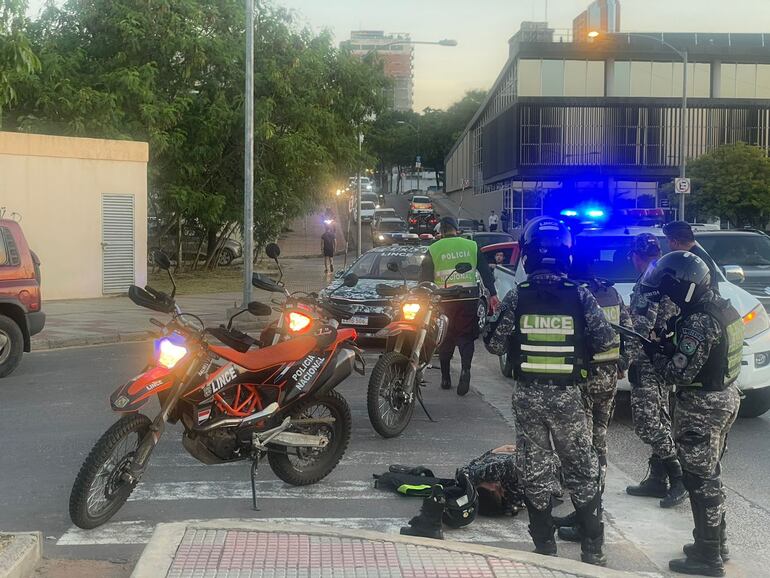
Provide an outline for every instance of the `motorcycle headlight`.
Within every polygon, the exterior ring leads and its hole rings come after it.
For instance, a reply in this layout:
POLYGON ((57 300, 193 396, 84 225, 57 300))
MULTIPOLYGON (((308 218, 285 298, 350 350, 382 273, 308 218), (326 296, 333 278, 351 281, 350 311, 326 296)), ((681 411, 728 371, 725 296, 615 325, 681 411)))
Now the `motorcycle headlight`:
POLYGON ((746 340, 752 338, 770 328, 770 319, 762 304, 760 304, 744 316, 743 317, 745 336, 746 340))
POLYGON ((155 344, 157 363, 161 366, 167 369, 171 369, 183 358, 187 355, 188 351, 184 344, 175 343, 167 336, 156 341, 155 344))
POLYGON ((291 311, 288 315, 288 322, 290 331, 296 333, 300 333, 306 330, 310 326, 312 319, 308 316, 302 313, 295 311, 291 311))
POLYGON ((402 305, 402 313, 405 320, 414 320, 421 309, 421 305, 419 303, 409 302, 402 305))

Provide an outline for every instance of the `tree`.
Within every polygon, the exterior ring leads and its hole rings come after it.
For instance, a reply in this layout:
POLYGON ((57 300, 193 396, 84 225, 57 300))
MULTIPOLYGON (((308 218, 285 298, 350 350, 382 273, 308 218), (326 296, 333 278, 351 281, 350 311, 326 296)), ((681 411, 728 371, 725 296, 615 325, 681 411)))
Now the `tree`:
POLYGON ((15 85, 21 80, 39 70, 40 63, 32 49, 25 32, 27 24, 27 20, 25 16, 26 3, 21 0, 0 0, 0 126, 2 126, 2 116, 4 109, 16 101, 16 90, 15 85))
POLYGON ((724 145, 690 162, 688 169, 689 176, 693 179, 693 191, 691 203, 698 212, 713 217, 727 218, 735 227, 749 226, 763 228, 770 219, 770 160, 765 149, 744 143, 738 143, 733 145, 724 145))

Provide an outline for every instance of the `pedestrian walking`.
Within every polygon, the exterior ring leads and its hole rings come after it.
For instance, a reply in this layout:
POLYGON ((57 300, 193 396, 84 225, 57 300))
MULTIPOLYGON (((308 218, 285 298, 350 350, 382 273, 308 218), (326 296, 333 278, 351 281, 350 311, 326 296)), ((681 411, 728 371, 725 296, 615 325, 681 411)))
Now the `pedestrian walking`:
POLYGON ((497 214, 492 209, 488 218, 488 225, 489 231, 497 231, 499 219, 497 214))
POLYGON ((466 262, 472 265, 472 270, 464 274, 453 274, 449 280, 448 286, 459 286, 468 288, 468 296, 460 299, 442 299, 441 309, 449 319, 449 326, 443 342, 439 347, 439 355, 442 377, 440 386, 444 389, 452 389, 450 367, 455 348, 459 350, 461 361, 461 371, 457 388, 457 394, 464 397, 469 391, 472 361, 475 347, 474 343, 480 333, 479 316, 479 302, 480 294, 476 278, 476 270, 480 275, 483 283, 490 295, 490 306, 495 310, 498 305, 494 278, 487 261, 475 241, 458 236, 459 227, 457 221, 452 217, 443 217, 439 222, 441 239, 430 245, 421 266, 419 280, 433 282, 443 288, 446 279, 454 272, 457 264, 466 262))
POLYGON ((645 346, 646 352, 663 378, 677 384, 677 401, 675 412, 675 439, 684 474, 684 484, 689 492, 694 521, 694 543, 683 546, 685 558, 671 560, 668 565, 672 571, 693 575, 724 576, 724 563, 729 555, 726 540, 725 500, 726 494, 721 482, 721 458, 726 447, 728 433, 737 416, 740 403, 739 393, 735 384, 741 369, 744 328, 741 317, 729 301, 722 299, 712 291, 708 264, 691 252, 675 251, 666 255, 647 271, 642 280, 642 292, 654 295, 667 295, 681 310, 681 317, 677 320, 673 339, 645 346))
MULTIPOLYGON (((614 412, 618 378, 625 374, 628 367, 628 359, 626 355, 621 355, 620 336, 616 333, 613 348, 606 352, 593 355, 588 372, 588 378, 581 385, 586 416, 593 436, 592 441, 597 454, 600 474, 600 491, 603 495, 607 466, 607 431, 614 412)), ((576 281, 591 292, 609 322, 632 329, 632 324, 630 316, 622 298, 610 282, 596 278, 593 272, 593 262, 589 255, 582 255, 574 259, 570 272, 570 279, 576 281)), ((554 519, 560 538, 567 541, 580 542, 582 538, 577 522, 576 511, 568 516, 554 519)))
POLYGON ((718 271, 718 267, 711 257, 696 241, 691 225, 685 221, 675 221, 665 224, 662 230, 667 239, 669 246, 672 251, 688 251, 700 257, 708 267, 710 275, 710 289, 719 296, 719 285, 720 275, 718 271))
POLYGON ((336 252, 336 233, 334 227, 330 225, 327 225, 324 232, 321 237, 321 244, 322 254, 324 258, 325 273, 329 273, 334 271, 334 256, 336 252))
MULTIPOLYGON (((636 433, 641 440, 652 448, 647 476, 637 485, 626 487, 628 495, 659 498, 661 507, 673 507, 688 498, 682 479, 682 469, 677 457, 672 428, 669 399, 672 391, 672 383, 663 379, 662 375, 656 370, 638 342, 628 340, 627 345, 631 362, 629 370, 629 381, 631 385, 631 403, 632 417, 636 433)), ((640 277, 633 289, 630 300, 630 314, 635 332, 645 336, 662 336, 668 331, 667 326, 679 315, 679 309, 667 296, 654 303, 642 292, 641 277, 661 255, 661 249, 656 236, 644 232, 635 238, 630 255, 633 264, 640 277)))
POLYGON ((581 535, 582 561, 603 566, 607 560, 603 551, 604 535, 598 461, 585 415, 579 383, 586 380, 591 355, 605 353, 616 347, 616 336, 590 291, 569 280, 566 275, 571 262, 572 238, 568 228, 561 222, 546 216, 528 222, 521 239, 522 258, 527 280, 509 292, 501 307, 502 313, 485 337, 488 351, 498 356, 513 351, 516 383, 513 406, 516 422, 518 475, 523 486, 530 524, 529 529, 537 553, 555 555, 557 551, 554 535, 555 527, 552 517, 551 485, 553 474, 550 468, 552 445, 561 462, 564 485, 571 495, 581 535))

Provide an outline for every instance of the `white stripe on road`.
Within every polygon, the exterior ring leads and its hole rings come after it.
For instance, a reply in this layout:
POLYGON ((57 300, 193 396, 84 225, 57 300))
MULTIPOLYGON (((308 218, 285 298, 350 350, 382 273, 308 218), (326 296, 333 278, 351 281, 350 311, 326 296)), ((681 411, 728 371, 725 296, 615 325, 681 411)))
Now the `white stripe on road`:
MULTIPOLYGON (((154 483, 141 483, 133 492, 128 501, 216 500, 227 499, 251 499, 251 485, 247 474, 243 481, 201 481, 154 483)), ((322 482, 307 486, 292 486, 278 480, 257 481, 257 498, 276 499, 312 499, 335 500, 368 499, 387 499, 393 497, 393 493, 375 489, 372 481, 336 481, 322 482)))

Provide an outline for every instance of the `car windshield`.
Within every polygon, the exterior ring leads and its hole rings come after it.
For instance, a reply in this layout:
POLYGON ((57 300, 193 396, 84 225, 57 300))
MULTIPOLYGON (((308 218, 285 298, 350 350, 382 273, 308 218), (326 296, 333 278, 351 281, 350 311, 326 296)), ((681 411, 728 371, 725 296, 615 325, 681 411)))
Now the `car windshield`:
POLYGON ((354 273, 360 278, 368 279, 401 280, 401 272, 408 280, 417 281, 419 276, 420 266, 424 258, 425 252, 405 251, 396 246, 385 252, 369 252, 356 261, 348 273, 354 273), (391 260, 399 263, 400 272, 391 272, 386 266, 391 260))
POLYGON ((511 242, 515 240, 511 235, 503 234, 493 234, 495 233, 487 234, 481 233, 473 236, 473 240, 475 241, 480 248, 493 244, 507 242, 511 242))
POLYGON ((376 205, 372 202, 368 201, 364 201, 362 202, 361 203, 361 209, 364 210, 374 210, 376 205))
POLYGON ((475 229, 476 225, 476 222, 470 219, 459 219, 458 222, 458 226, 461 228, 475 229))
POLYGON ((382 232, 390 232, 405 231, 406 227, 404 223, 400 221, 381 221, 378 228, 382 232))
MULTIPOLYGON (((629 255, 635 236, 603 236, 589 237, 577 236, 574 248, 574 259, 588 260, 592 262, 594 276, 618 283, 635 283, 639 276, 632 263, 629 255)), ((668 252, 667 240, 663 237, 658 238, 664 252, 668 252)))
POLYGON ((762 234, 758 233, 753 235, 743 234, 731 235, 727 234, 709 235, 697 235, 698 242, 720 266, 733 265, 748 267, 770 266, 770 238, 762 234))
POLYGON ((396 213, 395 209, 377 209, 374 215, 381 218, 386 217, 394 216, 397 214, 396 213))
POLYGON ((429 197, 419 196, 414 196, 412 200, 413 203, 426 204, 430 204, 431 202, 429 197))

